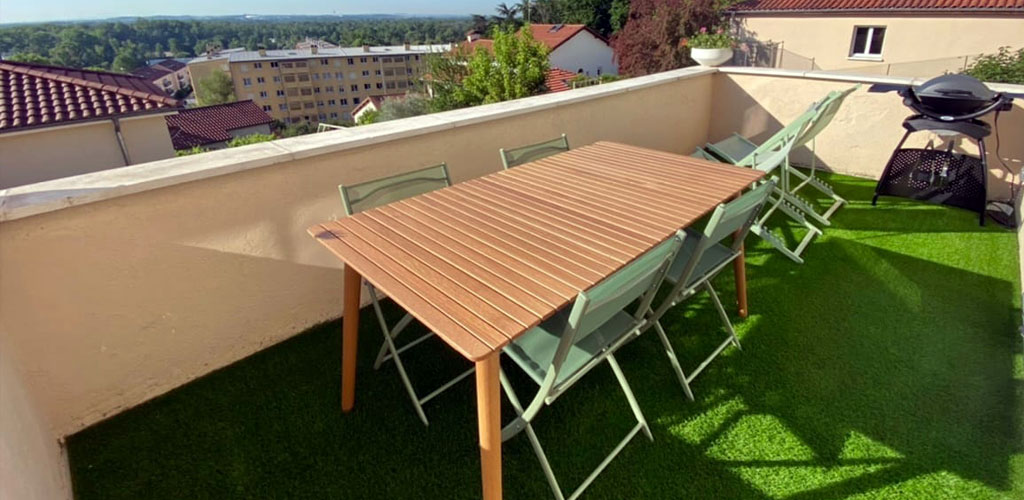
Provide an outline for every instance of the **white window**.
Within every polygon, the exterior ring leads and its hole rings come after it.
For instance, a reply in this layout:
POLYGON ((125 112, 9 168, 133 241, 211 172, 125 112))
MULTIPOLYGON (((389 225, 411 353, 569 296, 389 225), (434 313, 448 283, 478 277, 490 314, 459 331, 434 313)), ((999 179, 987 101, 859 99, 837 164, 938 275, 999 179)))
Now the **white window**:
POLYGON ((280 103, 282 104, 279 104, 279 110, 284 111, 285 111, 288 109, 288 105, 284 103, 280 103))
POLYGON ((281 76, 277 75, 273 76, 273 81, 276 83, 280 83, 281 81, 281 76))
POLYGON ((279 97, 281 97, 285 96, 285 91, 280 89, 276 91, 276 95, 279 97))
POLYGON ((860 58, 881 59, 882 51, 886 28, 879 26, 859 26, 854 29, 851 46, 850 55, 851 58, 860 58))
POLYGON ((263 111, 268 112, 272 110, 272 106, 268 105, 263 105, 265 106, 262 106, 263 111))
POLYGON ((334 119, 338 118, 338 113, 336 112, 332 112, 331 114, 330 112, 330 117, 334 119))
POLYGON ((349 79, 354 79, 358 78, 358 73, 353 72, 349 73, 349 79))
POLYGON ((263 77, 257 77, 257 83, 263 84, 264 82, 265 84, 265 78, 263 77))
POLYGON ((369 71, 367 70, 363 70, 361 75, 365 77, 370 75, 369 71))
POLYGON ((243 85, 246 86, 250 86, 252 85, 252 81, 251 78, 243 78, 243 85))
POLYGON ((240 64, 240 68, 242 72, 247 72, 249 71, 249 67, 248 64, 240 64))
POLYGON ((323 72, 325 73, 322 73, 322 79, 327 80, 331 79, 331 73, 327 72, 323 72))
POLYGON ((268 96, 268 92, 264 91, 261 91, 259 94, 261 98, 267 98, 268 96))
POLYGON ((256 69, 261 69, 262 67, 262 63, 258 62, 256 63, 254 63, 253 66, 256 69))
POLYGON ((344 74, 341 72, 336 72, 335 75, 334 73, 335 79, 342 80, 344 74))

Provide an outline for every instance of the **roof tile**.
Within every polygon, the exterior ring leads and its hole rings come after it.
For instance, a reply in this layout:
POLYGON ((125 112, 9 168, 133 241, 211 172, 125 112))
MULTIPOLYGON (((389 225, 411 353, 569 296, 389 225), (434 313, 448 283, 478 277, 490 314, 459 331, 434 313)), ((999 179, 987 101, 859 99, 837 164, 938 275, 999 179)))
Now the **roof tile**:
POLYGON ((843 12, 848 11, 868 11, 875 12, 898 11, 934 11, 957 12, 973 11, 988 12, 1024 12, 1024 0, 750 0, 735 5, 732 9, 738 12, 781 12, 804 11, 824 12, 831 11, 843 12))
POLYGON ((144 109, 174 109, 179 105, 179 101, 163 95, 162 91, 145 80, 129 75, 6 61, 0 61, 0 133, 36 126, 61 124, 72 121, 106 115, 110 116, 137 112, 144 109))
POLYGON ((165 117, 174 148, 177 150, 232 140, 231 130, 271 123, 273 119, 251 100, 187 109, 175 115, 165 117))

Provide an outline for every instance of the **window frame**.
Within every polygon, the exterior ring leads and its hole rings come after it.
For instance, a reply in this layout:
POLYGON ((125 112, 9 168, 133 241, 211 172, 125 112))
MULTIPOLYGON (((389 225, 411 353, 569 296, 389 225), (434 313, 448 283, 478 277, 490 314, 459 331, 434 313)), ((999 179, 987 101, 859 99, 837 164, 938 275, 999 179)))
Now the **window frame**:
POLYGON ((885 39, 887 32, 887 26, 879 25, 855 25, 851 37, 848 59, 853 60, 876 61, 882 61, 884 49, 885 39), (864 52, 858 52, 856 47, 858 31, 862 29, 868 30, 865 39, 864 52), (875 38, 876 30, 881 30, 882 44, 877 54, 871 53, 871 46, 875 38))

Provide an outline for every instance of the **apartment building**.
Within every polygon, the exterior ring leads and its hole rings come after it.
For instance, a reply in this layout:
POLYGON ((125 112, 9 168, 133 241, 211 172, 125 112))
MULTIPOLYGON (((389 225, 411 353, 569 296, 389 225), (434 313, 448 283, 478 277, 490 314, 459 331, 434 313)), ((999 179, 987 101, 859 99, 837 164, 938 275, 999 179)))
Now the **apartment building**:
POLYGON ((331 121, 351 121, 354 109, 369 97, 390 94, 403 93, 415 85, 425 69, 426 56, 451 50, 451 45, 405 45, 399 46, 369 46, 346 48, 321 48, 315 45, 305 49, 244 51, 232 53, 217 65, 222 68, 226 67, 233 82, 236 97, 240 100, 252 100, 264 111, 276 119, 289 123, 331 121))

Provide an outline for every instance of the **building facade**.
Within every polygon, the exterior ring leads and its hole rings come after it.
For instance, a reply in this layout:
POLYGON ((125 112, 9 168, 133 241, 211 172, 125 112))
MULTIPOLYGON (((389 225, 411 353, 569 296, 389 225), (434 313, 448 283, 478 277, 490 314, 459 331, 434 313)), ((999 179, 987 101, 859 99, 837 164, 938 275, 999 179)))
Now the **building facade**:
POLYGON ((3 61, 0 65, 0 100, 0 189, 24 185, 173 157, 175 152, 163 117, 179 112, 179 101, 169 97, 147 80, 124 74, 3 61))
POLYGON ((979 55, 996 53, 1000 47, 1024 48, 1024 0, 966 0, 955 2, 940 0, 897 0, 886 2, 867 0, 752 0, 735 5, 731 11, 732 24, 745 48, 738 56, 758 58, 757 64, 739 60, 735 63, 803 70, 821 70, 897 76, 926 77, 961 71, 979 55))
POLYGON ((194 82, 216 70, 225 71, 232 79, 236 98, 240 100, 252 100, 265 112, 275 119, 288 123, 332 121, 351 121, 354 109, 369 97, 404 93, 414 87, 425 70, 427 55, 449 51, 450 45, 406 45, 400 46, 372 46, 321 49, 315 45, 306 49, 243 51, 209 59, 199 58, 188 66, 197 68, 191 73, 194 82))

